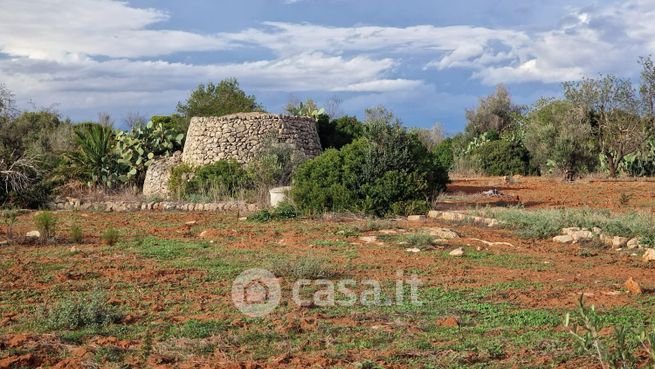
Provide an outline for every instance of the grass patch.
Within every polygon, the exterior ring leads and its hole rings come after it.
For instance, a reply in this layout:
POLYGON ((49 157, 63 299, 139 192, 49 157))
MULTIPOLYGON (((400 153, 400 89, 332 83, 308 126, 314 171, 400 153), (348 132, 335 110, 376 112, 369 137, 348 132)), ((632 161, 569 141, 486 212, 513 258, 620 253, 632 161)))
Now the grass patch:
POLYGON ((231 323, 226 321, 210 320, 204 321, 194 320, 190 320, 171 328, 171 335, 177 338, 181 338, 202 339, 221 334, 227 331, 231 323))
POLYGON ((309 256, 290 258, 282 258, 274 259, 266 265, 266 269, 270 270, 274 274, 279 277, 288 277, 296 279, 324 279, 333 277, 339 274, 335 266, 328 260, 324 258, 307 255, 309 256))
POLYGON ((210 245, 205 242, 197 243, 172 240, 159 239, 150 237, 139 241, 139 243, 135 244, 137 253, 141 256, 161 260, 171 260, 190 255, 192 251, 196 250, 207 249, 210 245))
POLYGON ((531 238, 546 239, 560 234, 562 228, 571 227, 591 228, 599 227, 607 234, 614 236, 633 237, 641 237, 644 244, 655 244, 655 223, 650 215, 643 213, 636 213, 613 215, 609 211, 586 209, 546 209, 533 211, 515 208, 504 208, 502 209, 489 209, 482 212, 484 216, 494 218, 505 223, 507 227, 513 229, 518 236, 525 238, 531 238))

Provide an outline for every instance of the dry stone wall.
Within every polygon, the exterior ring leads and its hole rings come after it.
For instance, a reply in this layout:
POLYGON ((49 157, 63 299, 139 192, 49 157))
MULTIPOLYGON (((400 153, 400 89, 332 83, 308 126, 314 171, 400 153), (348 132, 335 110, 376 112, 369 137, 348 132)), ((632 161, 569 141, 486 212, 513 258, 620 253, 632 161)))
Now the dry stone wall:
POLYGON ((280 142, 292 144, 310 158, 320 154, 321 148, 315 121, 307 117, 284 116, 265 113, 238 113, 220 117, 196 117, 192 118, 188 132, 182 157, 183 162, 192 165, 203 165, 210 164, 223 159, 233 159, 240 163, 247 163, 258 154, 267 140, 274 139, 280 142))
POLYGON ((159 197, 166 198, 169 194, 168 184, 171 174, 171 169, 182 162, 182 152, 177 151, 170 157, 164 157, 156 159, 148 168, 144 182, 143 189, 143 195, 151 197, 159 197))

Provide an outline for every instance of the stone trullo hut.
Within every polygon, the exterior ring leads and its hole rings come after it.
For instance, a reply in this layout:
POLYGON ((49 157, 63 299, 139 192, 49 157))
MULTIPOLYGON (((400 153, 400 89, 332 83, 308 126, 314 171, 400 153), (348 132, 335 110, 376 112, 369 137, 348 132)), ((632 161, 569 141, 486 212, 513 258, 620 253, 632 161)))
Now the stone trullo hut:
POLYGON ((273 138, 282 143, 292 144, 310 158, 320 154, 321 148, 315 121, 308 117, 287 116, 264 113, 238 113, 220 117, 193 117, 190 123, 183 152, 177 153, 170 157, 157 159, 148 169, 145 180, 143 190, 144 195, 151 196, 168 197, 168 183, 172 168, 180 163, 184 163, 194 166, 210 164, 220 160, 233 159, 240 163, 246 164, 257 155, 267 141, 273 138))

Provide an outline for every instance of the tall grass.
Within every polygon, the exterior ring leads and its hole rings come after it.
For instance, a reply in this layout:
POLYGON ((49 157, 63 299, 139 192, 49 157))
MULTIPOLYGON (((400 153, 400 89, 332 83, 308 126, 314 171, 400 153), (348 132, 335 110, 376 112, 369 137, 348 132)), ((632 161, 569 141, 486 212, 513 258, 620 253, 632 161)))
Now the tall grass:
POLYGON ((634 213, 613 215, 609 211, 588 209, 555 209, 529 210, 514 208, 505 208, 501 209, 488 209, 481 211, 484 216, 497 219, 516 232, 520 237, 529 238, 548 238, 560 234, 562 228, 571 227, 591 228, 598 227, 602 229, 604 233, 614 236, 633 237, 642 237, 642 243, 649 244, 655 243, 655 223, 650 215, 645 213, 634 213))

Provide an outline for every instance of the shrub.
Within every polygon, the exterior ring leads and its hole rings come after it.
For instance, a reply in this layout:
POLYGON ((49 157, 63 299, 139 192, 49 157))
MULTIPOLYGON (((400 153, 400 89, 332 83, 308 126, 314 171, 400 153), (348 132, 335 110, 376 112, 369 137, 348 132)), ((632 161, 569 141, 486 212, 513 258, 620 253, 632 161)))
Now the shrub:
POLYGON ((6 226, 6 233, 8 241, 11 241, 13 238, 13 228, 17 220, 18 211, 14 209, 6 209, 2 211, 2 218, 3 222, 6 226))
POLYGON ((186 164, 180 164, 172 169, 168 185, 170 193, 176 198, 179 199, 209 198, 213 200, 217 199, 232 198, 238 197, 242 191, 252 188, 252 183, 246 170, 237 162, 233 160, 222 160, 215 163, 194 168, 186 164))
POLYGON ((265 209, 258 212, 248 217, 248 219, 253 221, 260 222, 265 222, 273 220, 285 220, 294 219, 298 217, 298 211, 296 207, 291 203, 287 201, 281 203, 275 208, 271 210, 265 209))
POLYGON ((107 303, 107 299, 104 293, 96 291, 85 297, 70 298, 60 302, 50 309, 43 309, 42 314, 46 328, 51 329, 57 329, 74 330, 86 327, 98 327, 113 323, 117 323, 121 321, 123 315, 121 311, 114 306, 107 303))
POLYGON ((293 145, 285 143, 278 143, 273 139, 269 139, 264 143, 263 147, 257 154, 253 160, 249 162, 246 168, 253 187, 257 192, 261 203, 268 204, 269 189, 274 187, 287 186, 291 184, 292 175, 298 165, 307 160, 307 156, 293 145))
POLYGON ((76 243, 81 243, 83 240, 83 233, 82 228, 78 225, 74 225, 71 227, 70 234, 70 238, 71 242, 76 243))
POLYGON ((444 190, 447 182, 447 172, 441 166, 436 164, 434 158, 416 135, 408 132, 395 120, 391 114, 383 110, 375 110, 365 125, 365 136, 338 150, 328 149, 321 155, 302 164, 295 173, 292 196, 301 211, 305 213, 319 213, 333 211, 356 211, 381 216, 406 212, 408 208, 428 208, 430 200, 444 190))
POLYGON ((485 174, 493 176, 514 175, 516 174, 527 175, 535 173, 535 169, 530 166, 530 153, 520 141, 514 138, 504 138, 499 140, 490 141, 482 145, 473 152, 479 158, 481 167, 485 174))
POLYGON ((434 159, 437 164, 448 171, 452 169, 454 163, 453 148, 453 141, 451 138, 447 138, 437 145, 433 150, 434 159))
POLYGON ((334 148, 338 149, 352 142, 363 135, 363 125, 356 117, 346 116, 336 119, 331 119, 326 115, 321 115, 316 123, 321 145, 323 149, 334 148))
POLYGON ((119 231, 112 227, 109 227, 102 235, 102 239, 107 245, 112 246, 119 242, 120 236, 120 235, 119 231))
POLYGON ((42 212, 34 217, 34 221, 37 228, 41 235, 42 239, 46 241, 54 238, 56 231, 57 222, 57 218, 50 212, 42 212))
POLYGON ((224 194, 230 197, 236 197, 240 190, 249 186, 249 179, 247 173, 240 164, 233 160, 222 160, 215 163, 203 166, 197 168, 193 177, 189 182, 187 190, 192 193, 207 194, 224 194))

